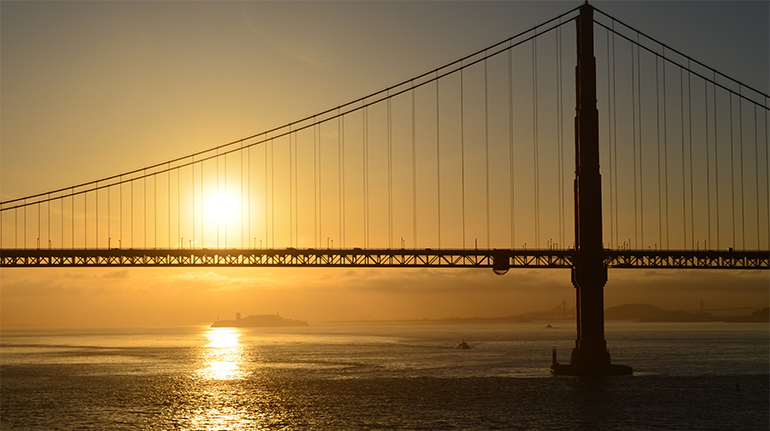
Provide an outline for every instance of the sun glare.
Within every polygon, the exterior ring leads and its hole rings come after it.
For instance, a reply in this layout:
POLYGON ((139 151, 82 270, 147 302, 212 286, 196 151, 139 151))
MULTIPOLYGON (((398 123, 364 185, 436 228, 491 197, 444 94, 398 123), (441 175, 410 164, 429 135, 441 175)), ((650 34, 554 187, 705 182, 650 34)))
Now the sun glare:
POLYGON ((223 194, 217 194, 210 197, 207 202, 206 206, 209 216, 218 223, 223 223, 228 221, 236 215, 238 208, 236 200, 231 196, 223 194))
POLYGON ((240 334, 237 330, 230 328, 211 328, 205 335, 209 342, 203 351, 203 356, 201 360, 203 367, 197 371, 204 377, 208 379, 223 380, 228 380, 245 378, 247 374, 240 366, 244 361, 244 357, 243 347, 240 342, 240 334))

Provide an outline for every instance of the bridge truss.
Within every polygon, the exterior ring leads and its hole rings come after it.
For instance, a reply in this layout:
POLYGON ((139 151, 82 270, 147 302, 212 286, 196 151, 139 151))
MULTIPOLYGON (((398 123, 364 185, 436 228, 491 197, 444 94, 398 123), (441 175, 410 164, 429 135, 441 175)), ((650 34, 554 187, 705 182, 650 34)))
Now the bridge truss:
MULTIPOLYGON (((77 250, 31 249, 3 250, 0 261, 2 267, 183 267, 369 267, 392 268, 491 268, 502 274, 510 268, 572 268, 577 251, 548 249, 529 250, 401 249, 287 249, 91 249, 77 250)), ((738 269, 770 269, 770 254, 762 251, 709 251, 605 250, 604 263, 609 268, 643 268, 738 269)))

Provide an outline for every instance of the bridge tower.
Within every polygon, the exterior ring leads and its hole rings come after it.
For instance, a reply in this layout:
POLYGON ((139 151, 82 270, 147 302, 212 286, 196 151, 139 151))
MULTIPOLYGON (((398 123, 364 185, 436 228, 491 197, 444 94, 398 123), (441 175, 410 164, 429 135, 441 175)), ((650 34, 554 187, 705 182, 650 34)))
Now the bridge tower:
POLYGON ((575 128, 576 175, 574 183, 575 227, 575 254, 572 271, 572 282, 576 290, 576 301, 577 337, 569 365, 554 364, 550 370, 555 374, 582 375, 605 375, 632 374, 632 368, 624 365, 612 365, 604 336, 604 286, 607 280, 607 268, 604 263, 604 255, 602 233, 601 180, 599 165, 599 125, 596 94, 596 61, 594 55, 593 24, 593 7, 586 2, 581 8, 577 21, 576 109, 575 128))

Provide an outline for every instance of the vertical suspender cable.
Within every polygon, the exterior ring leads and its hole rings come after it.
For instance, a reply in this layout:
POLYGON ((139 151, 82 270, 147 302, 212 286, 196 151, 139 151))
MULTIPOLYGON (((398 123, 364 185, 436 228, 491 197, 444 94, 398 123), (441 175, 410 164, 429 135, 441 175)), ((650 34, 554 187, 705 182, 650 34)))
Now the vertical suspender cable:
POLYGON ((611 164, 614 173, 614 177, 610 180, 614 182, 614 206, 615 222, 614 226, 615 230, 614 236, 615 242, 615 247, 620 242, 619 237, 619 225, 620 223, 618 213, 619 202, 618 195, 618 179, 617 156, 617 123, 616 82, 616 72, 615 59, 616 59, 615 44, 614 19, 612 22, 612 27, 613 31, 611 40, 612 50, 612 62, 611 66, 612 70, 612 110, 613 134, 612 145, 613 149, 612 153, 613 157, 611 164))
MULTIPOLYGON (((222 203, 221 201, 224 194, 220 192, 219 183, 221 179, 221 175, 219 173, 219 150, 217 150, 217 155, 216 159, 217 163, 217 200, 220 200, 220 204, 222 203)), ((220 232, 222 224, 222 220, 219 216, 216 221, 217 225, 217 248, 221 247, 220 246, 220 232)), ((223 157, 225 165, 224 167, 225 173, 225 193, 227 193, 227 153, 223 157)), ((225 223, 225 248, 227 248, 227 223, 225 223)))
POLYGON ((345 197, 346 193, 345 176, 345 143, 344 138, 345 132, 344 115, 340 117, 341 124, 340 126, 341 130, 341 158, 340 156, 342 185, 341 190, 341 206, 342 210, 341 215, 342 223, 340 245, 343 249, 346 245, 346 201, 345 197))
POLYGON ((556 52, 557 74, 557 135, 557 164, 558 174, 557 172, 558 188, 557 192, 559 195, 559 213, 558 217, 559 221, 559 233, 558 244, 563 247, 564 243, 565 227, 565 219, 564 182, 563 147, 563 110, 562 99, 563 95, 562 68, 562 64, 561 60, 562 54, 561 27, 556 28, 556 42, 557 48, 556 52))
POLYGON ((660 151, 661 147, 660 132, 660 105, 659 66, 659 57, 655 56, 656 66, 656 126, 657 148, 657 173, 658 195, 658 215, 659 239, 658 243, 662 249, 663 248, 662 229, 662 202, 661 179, 661 174, 660 151))
MULTIPOLYGON (((26 228, 27 224, 27 202, 26 197, 23 202, 23 210, 22 214, 23 218, 23 227, 22 231, 23 237, 23 248, 27 249, 27 242, 26 244, 28 233, 26 228)), ((39 205, 37 205, 38 209, 38 237, 36 243, 36 247, 39 248, 39 243, 40 221, 39 223, 40 218, 39 205)), ((73 233, 74 231, 74 216, 73 217, 73 233)), ((73 244, 74 242, 74 232, 73 234, 73 244)), ((74 208, 72 213, 74 214, 74 208)))
MULTIPOLYGON (((119 220, 119 247, 122 248, 123 222, 123 192, 122 194, 123 187, 123 183, 122 176, 121 174, 119 184, 119 209, 120 213, 119 220)), ((63 240, 62 243, 63 245, 63 240)))
POLYGON ((680 110, 681 144, 682 180, 683 224, 683 249, 687 249, 686 232, 687 234, 686 219, 687 212, 686 201, 686 179, 685 156, 685 146, 684 101, 683 92, 684 94, 683 74, 683 70, 680 66, 679 72, 680 78, 680 110))
POLYGON ((294 147, 295 147, 294 156, 294 182, 295 186, 294 201, 294 206, 295 210, 294 215, 295 242, 298 247, 299 244, 299 235, 298 233, 299 229, 298 212, 299 214, 298 195, 299 186, 298 183, 298 140, 299 136, 298 132, 295 132, 294 147))
MULTIPOLYGON (((718 163, 719 159, 718 146, 718 126, 719 118, 717 110, 717 98, 716 85, 713 86, 714 120, 715 153, 715 189, 716 207, 715 205, 716 213, 716 231, 717 249, 720 249, 720 214, 719 191, 720 186, 719 179, 719 174, 718 163)), ((716 83, 715 76, 715 72, 711 82, 716 83)))
POLYGON ((264 223, 265 227, 264 244, 265 249, 268 245, 268 231, 269 227, 268 222, 269 218, 268 205, 268 143, 266 139, 266 133, 263 138, 264 154, 264 206, 265 214, 264 223))
POLYGON ((439 87, 438 72, 437 71, 436 86, 436 142, 437 164, 437 226, 438 248, 441 249, 441 187, 440 164, 440 120, 439 97, 439 87))
MULTIPOLYGON (((247 147, 247 210, 248 228, 247 239, 249 244, 251 245, 251 238, 252 240, 251 231, 251 214, 252 210, 251 203, 251 154, 252 146, 247 147)), ((291 194, 289 198, 291 202, 291 194)), ((291 212, 289 216, 291 220, 291 212)))
POLYGON ((318 199, 318 244, 321 245, 322 243, 322 148, 321 144, 322 140, 321 131, 321 124, 319 123, 317 127, 318 131, 318 199))
MULTIPOLYGON (((745 172, 744 167, 743 140, 743 123, 742 110, 743 102, 742 98, 738 98, 739 108, 739 142, 740 164, 740 173, 741 177, 740 181, 741 195, 741 225, 742 241, 741 245, 742 249, 746 250, 745 237, 745 199, 744 176, 745 172)), ((742 88, 739 85, 739 95, 742 88)))
POLYGON ((510 237, 511 241, 510 246, 511 250, 515 248, 515 212, 514 163, 513 134, 514 128, 513 120, 514 118, 513 109, 513 81, 512 58, 512 50, 509 46, 508 53, 508 113, 509 157, 509 183, 510 191, 509 199, 510 223, 510 237))
POLYGON ((765 112, 765 180, 767 183, 765 186, 765 201, 767 221, 767 250, 770 250, 770 134, 767 129, 767 96, 765 96, 765 103, 763 107, 765 112))
MULTIPOLYGON (((275 195, 274 164, 274 142, 271 138, 270 145, 270 152, 271 158, 270 162, 271 184, 271 226, 272 248, 275 248, 275 195)), ((320 165, 320 159, 319 161, 319 167, 320 165)))
POLYGON ((637 106, 636 83, 638 82, 636 58, 634 54, 634 46, 632 42, 631 47, 631 59, 632 79, 631 83, 632 97, 632 143, 633 177, 633 181, 634 213, 634 247, 639 248, 638 235, 637 186, 637 162, 636 164, 637 154, 636 146, 637 134, 636 130, 637 124, 637 106))
MULTIPOLYGON (((367 203, 367 169, 366 171, 367 163, 367 154, 366 150, 367 146, 367 107, 364 105, 362 112, 362 182, 363 224, 363 242, 365 249, 368 243, 367 238, 368 227, 367 224, 368 220, 367 203)), ((364 101, 361 102, 365 105, 364 101)))
MULTIPOLYGON (((688 107, 689 151, 690 188, 691 228, 691 248, 694 249, 695 247, 694 213, 695 213, 693 185, 694 174, 693 170, 692 139, 692 87, 691 82, 692 78, 692 74, 688 73, 688 107)), ((688 71, 690 66, 689 59, 688 61, 688 71)))
POLYGON ((669 216, 668 193, 668 103, 666 95, 668 92, 668 87, 666 84, 666 48, 663 46, 663 159, 664 185, 663 190, 665 190, 666 196, 666 249, 671 249, 671 243, 669 233, 669 216))
MULTIPOLYGON (((639 193, 640 215, 640 241, 639 248, 644 249, 644 196, 643 185, 644 181, 643 156, 643 143, 642 108, 641 75, 641 58, 640 53, 641 49, 640 44, 637 48, 637 90, 639 107, 638 108, 639 141, 639 193)), ((637 45, 639 42, 639 33, 637 33, 637 45)))
POLYGON ((393 210, 392 187, 392 123, 391 100, 390 96, 388 95, 386 107, 387 107, 387 138, 388 160, 388 233, 388 240, 389 248, 393 249, 393 210))
POLYGON ((146 197, 147 191, 147 187, 146 183, 147 179, 146 170, 145 168, 143 171, 143 186, 144 190, 143 195, 143 201, 144 201, 143 205, 144 219, 143 223, 144 233, 144 248, 147 249, 147 195, 146 197))
POLYGON ((611 89, 612 81, 611 83, 612 74, 611 65, 614 60, 611 56, 610 45, 610 38, 614 37, 614 33, 611 34, 609 28, 606 31, 606 47, 607 69, 607 89, 608 95, 607 100, 608 106, 607 110, 609 118, 607 122, 608 130, 608 138, 607 138, 609 166, 609 199, 610 231, 609 248, 612 248, 614 243, 614 235, 613 198, 613 167, 612 124, 613 126, 612 117, 613 112, 612 107, 613 94, 611 89))
MULTIPOLYGON (((706 183, 707 199, 707 224, 708 232, 707 237, 708 245, 711 245, 711 216, 710 193, 710 185, 711 181, 710 174, 709 133, 710 128, 709 125, 708 92, 708 81, 704 78, 704 96, 705 118, 706 156, 706 174, 707 179, 706 183)), ((708 250, 707 245, 704 243, 704 250, 708 250)))
POLYGON ((201 190, 200 195, 201 206, 200 210, 201 230, 201 248, 205 247, 205 239, 204 216, 204 211, 202 203, 203 203, 204 191, 204 162, 205 161, 201 160, 200 165, 200 185, 201 190))
POLYGON ((732 230, 732 246, 736 248, 735 217, 735 204, 734 165, 734 142, 733 119, 733 94, 729 92, 730 102, 729 106, 730 110, 730 146, 731 158, 730 156, 731 164, 731 202, 732 216, 731 220, 732 230))
POLYGON ((534 232, 535 234, 535 247, 539 249, 539 239, 540 235, 539 228, 539 180, 538 139, 538 115, 537 92, 537 40, 536 37, 532 39, 532 72, 533 94, 532 100, 533 104, 533 143, 534 165, 533 180, 534 190, 535 226, 534 232))
POLYGON ((466 231, 465 208, 465 170, 464 147, 464 77, 462 63, 461 61, 460 70, 460 129, 461 151, 461 196, 462 218, 462 248, 466 249, 466 231))
MULTIPOLYGON (((218 155, 219 150, 217 149, 215 160, 216 162, 216 192, 217 200, 221 200, 220 188, 220 184, 219 161, 219 153, 218 155)), ((220 226, 221 224, 218 216, 215 222, 217 227, 217 248, 220 248, 220 226)), ((218 204, 222 204, 219 201, 218 204)), ((265 163, 267 164, 267 160, 265 163)))
POLYGON ((108 244, 108 249, 111 248, 110 240, 111 238, 111 208, 110 204, 111 198, 111 189, 109 186, 107 189, 107 211, 108 209, 107 216, 107 222, 108 230, 107 228, 108 244))
POLYGON ((130 187, 131 193, 131 201, 130 211, 131 218, 130 216, 131 222, 131 249, 135 248, 134 239, 134 214, 135 216, 134 207, 134 179, 132 179, 130 185, 131 183, 131 189, 130 187))
POLYGON ((167 187, 168 199, 167 203, 168 211, 168 232, 167 230, 168 238, 168 248, 171 249, 171 183, 170 176, 171 178, 170 161, 167 166, 167 178, 168 182, 167 187))
MULTIPOLYGON (((291 127, 289 127, 289 246, 294 246, 294 198, 292 194, 294 187, 293 183, 294 181, 294 172, 293 161, 292 157, 294 152, 291 145, 291 127)), ((249 238, 251 238, 251 228, 249 228, 249 238)))
POLYGON ((244 240, 243 242, 244 234, 244 205, 245 200, 244 191, 244 178, 243 174, 244 170, 243 144, 241 140, 240 145, 239 155, 240 161, 240 191, 241 197, 239 202, 241 217, 240 248, 244 249, 244 240))
MULTIPOLYGON (((227 181, 228 177, 227 170, 227 151, 223 156, 224 180, 224 191, 223 196, 225 200, 229 198, 227 191, 227 181)), ((228 245, 228 223, 227 216, 222 217, 224 222, 224 243, 226 249, 228 245)))
POLYGON ((96 208, 95 229, 96 227, 95 236, 95 248, 98 249, 99 244, 98 239, 98 235, 99 231, 98 226, 99 217, 98 214, 99 208, 98 201, 99 191, 98 180, 96 183, 95 190, 96 208))
POLYGON ((364 138, 363 142, 364 146, 364 199, 365 221, 364 225, 365 229, 364 235, 365 247, 369 248, 369 193, 368 170, 369 163, 368 148, 368 107, 364 107, 364 138))
POLYGON ((157 249, 157 172, 153 174, 154 194, 154 248, 157 249))
POLYGON ((415 121, 416 117, 416 111, 415 90, 413 87, 411 91, 412 107, 411 112, 412 116, 411 127, 412 134, 411 138, 412 162, 412 171, 413 205, 413 248, 417 248, 417 193, 416 170, 416 125, 415 121))
POLYGON ((338 142, 338 216, 338 222, 339 226, 338 231, 338 243, 339 247, 342 247, 343 241, 343 212, 342 189, 344 188, 342 178, 342 127, 340 110, 338 107, 337 114, 338 142))
POLYGON ((760 229, 760 212, 759 207, 760 203, 759 194, 760 196, 759 187, 759 170, 758 159, 759 155, 758 150, 758 143, 757 106, 758 105, 754 104, 754 128, 755 158, 754 156, 755 164, 755 180, 756 202, 756 206, 757 238, 757 250, 761 250, 760 229))
POLYGON ((177 214, 177 236, 176 240, 178 241, 178 248, 182 249, 181 232, 181 191, 180 187, 181 181, 181 168, 179 167, 175 170, 177 170, 177 214))
MULTIPOLYGON (((190 169, 191 167, 191 211, 192 233, 192 237, 190 241, 190 246, 191 250, 195 246, 196 238, 195 197, 195 169, 194 154, 191 158, 190 169)), ((202 218, 203 214, 203 207, 202 203, 203 193, 202 171, 201 173, 201 182, 200 180, 201 194, 200 198, 201 204, 201 247, 203 247, 203 222, 202 218)), ((201 172, 203 168, 202 161, 201 160, 201 172)), ((178 173, 178 181, 181 174, 178 173)), ((178 211, 181 213, 181 206, 178 211)), ((179 172, 182 168, 177 168, 179 172)), ((191 257, 191 263, 194 258, 191 257)), ((182 243, 180 247, 184 247, 182 243)), ((170 210, 170 203, 169 205, 169 212, 170 210)))
POLYGON ((491 249, 490 227, 489 200, 489 139, 488 100, 488 83, 487 60, 485 56, 484 63, 485 84, 484 88, 485 92, 485 144, 486 166, 486 202, 487 248, 491 249))

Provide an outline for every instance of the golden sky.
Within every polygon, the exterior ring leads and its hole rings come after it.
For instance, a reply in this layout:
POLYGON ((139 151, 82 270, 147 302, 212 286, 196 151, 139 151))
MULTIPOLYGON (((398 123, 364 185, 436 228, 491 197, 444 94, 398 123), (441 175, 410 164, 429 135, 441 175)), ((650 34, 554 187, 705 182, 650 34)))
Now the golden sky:
MULTIPOLYGON (((0 195, 5 200, 88 181, 185 155, 262 131, 357 98, 436 67, 508 37, 580 4, 573 2, 4 2, 0 4, 0 195)), ((5 269, 0 272, 0 325, 64 325, 204 323, 239 312, 246 315, 280 311, 284 316, 312 320, 495 316, 551 307, 563 300, 574 301, 568 271, 512 271, 502 278, 477 270, 261 269, 123 269, 5 269)), ((595 6, 738 80, 768 92, 768 5, 764 2, 597 2, 595 6)), ((765 272, 631 271, 611 270, 606 292, 606 305, 646 301, 666 308, 687 307, 700 299, 739 307, 768 304, 768 277, 765 272)))

